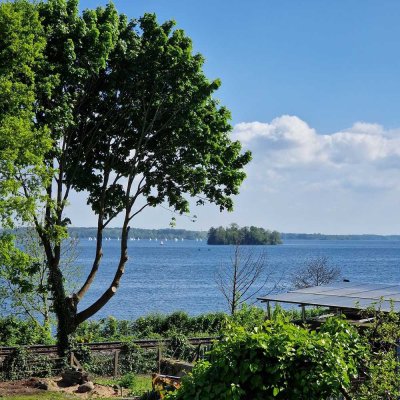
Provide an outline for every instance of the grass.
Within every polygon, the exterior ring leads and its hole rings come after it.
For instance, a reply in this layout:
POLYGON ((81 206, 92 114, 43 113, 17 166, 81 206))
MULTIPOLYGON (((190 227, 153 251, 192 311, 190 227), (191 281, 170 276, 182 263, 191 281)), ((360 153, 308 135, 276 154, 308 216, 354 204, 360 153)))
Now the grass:
POLYGON ((136 395, 140 395, 152 390, 152 379, 150 375, 132 375, 128 374, 124 376, 119 378, 97 378, 93 381, 98 384, 112 386, 117 385, 125 387, 130 390, 131 394, 136 395))

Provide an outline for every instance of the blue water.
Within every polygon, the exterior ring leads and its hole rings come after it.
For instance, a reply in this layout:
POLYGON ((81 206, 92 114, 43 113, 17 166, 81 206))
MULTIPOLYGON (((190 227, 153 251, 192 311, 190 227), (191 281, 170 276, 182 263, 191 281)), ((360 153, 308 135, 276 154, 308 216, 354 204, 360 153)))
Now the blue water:
MULTIPOLYGON (((166 313, 182 309, 192 315, 215 311, 226 311, 226 303, 215 281, 215 272, 223 265, 229 264, 233 251, 233 246, 208 246, 204 242, 188 241, 168 241, 161 245, 159 241, 129 241, 129 260, 119 289, 112 299, 94 318, 100 318, 112 315, 121 319, 133 319, 152 312, 161 312, 166 313)), ((259 295, 265 294, 277 282, 283 291, 289 284, 289 275, 303 266, 310 258, 318 256, 327 256, 330 264, 341 268, 343 277, 353 282, 400 283, 400 241, 374 240, 363 241, 357 240, 334 240, 330 241, 306 240, 288 240, 281 246, 243 246, 243 248, 254 252, 255 256, 261 252, 266 252, 265 277, 269 277, 269 284, 259 295)), ((80 305, 80 310, 96 299, 110 284, 118 262, 120 241, 115 240, 104 241, 104 254, 100 270, 90 290, 80 305)), ((90 269, 95 250, 95 242, 81 238, 78 248, 79 257, 77 261, 82 268, 81 281, 85 275, 84 272, 90 269)))

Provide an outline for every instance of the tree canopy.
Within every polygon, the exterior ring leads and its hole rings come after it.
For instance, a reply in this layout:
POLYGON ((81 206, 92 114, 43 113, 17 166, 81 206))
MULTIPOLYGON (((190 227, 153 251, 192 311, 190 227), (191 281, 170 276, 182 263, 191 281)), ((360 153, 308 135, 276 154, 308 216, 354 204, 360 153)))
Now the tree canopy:
POLYGON ((239 187, 245 176, 242 168, 251 160, 250 152, 241 153, 241 144, 230 140, 230 112, 212 96, 220 85, 219 80, 208 80, 203 71, 204 57, 193 53, 191 40, 171 20, 159 25, 155 15, 147 14, 137 20, 130 20, 117 12, 112 4, 79 13, 78 0, 52 0, 33 3, 23 0, 0 4, 0 212, 3 227, 12 227, 16 224, 34 225, 45 252, 49 271, 49 284, 58 321, 59 340, 67 345, 67 335, 75 330, 76 326, 99 310, 116 292, 126 264, 128 231, 134 217, 146 207, 154 207, 165 202, 176 212, 185 213, 189 211, 189 197, 196 198, 197 204, 214 203, 222 209, 232 210, 232 196, 238 193, 239 187), (74 217, 66 213, 71 191, 84 191, 87 195, 87 203, 97 217, 96 252, 91 270, 81 288, 74 293, 66 293, 60 267, 62 239, 67 236, 67 227, 74 217), (122 216, 121 253, 113 279, 98 300, 84 310, 78 310, 78 305, 94 279, 101 263, 103 230, 118 215, 122 216))
POLYGON ((207 243, 213 245, 241 244, 246 245, 266 245, 264 244, 274 245, 282 243, 279 232, 275 231, 266 230, 260 227, 253 226, 240 228, 237 224, 231 224, 230 226, 225 228, 221 226, 217 228, 213 227, 209 229, 207 243))

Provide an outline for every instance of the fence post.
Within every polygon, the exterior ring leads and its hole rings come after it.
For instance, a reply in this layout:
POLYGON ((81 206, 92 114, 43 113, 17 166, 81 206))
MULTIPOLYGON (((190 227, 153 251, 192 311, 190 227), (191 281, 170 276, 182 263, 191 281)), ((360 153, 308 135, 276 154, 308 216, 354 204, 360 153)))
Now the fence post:
POLYGON ((161 374, 161 348, 160 344, 158 344, 157 351, 158 368, 158 374, 161 374))
POLYGON ((399 366, 400 364, 400 339, 397 339, 396 341, 395 348, 395 352, 397 364, 396 369, 396 373, 398 374, 400 373, 399 369, 400 370, 399 366))
POLYGON ((120 351, 119 350, 115 350, 114 353, 114 378, 116 378, 119 374, 119 355, 120 351))
POLYGON ((271 308, 270 301, 268 301, 267 304, 267 314, 268 320, 271 320, 271 308))
POLYGON ((75 356, 73 352, 71 352, 70 355, 70 366, 78 370, 83 370, 83 369, 77 358, 75 356))

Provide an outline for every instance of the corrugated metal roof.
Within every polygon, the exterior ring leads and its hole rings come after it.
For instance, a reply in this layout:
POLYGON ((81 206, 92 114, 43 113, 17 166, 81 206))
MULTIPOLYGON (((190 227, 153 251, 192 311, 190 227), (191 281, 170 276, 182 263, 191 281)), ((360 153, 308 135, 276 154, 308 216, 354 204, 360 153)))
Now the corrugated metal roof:
POLYGON ((271 301, 304 305, 357 309, 364 309, 370 306, 374 306, 382 311, 388 312, 392 310, 400 313, 400 285, 367 283, 361 283, 341 282, 341 283, 312 287, 290 291, 286 293, 257 298, 263 302, 271 301))

